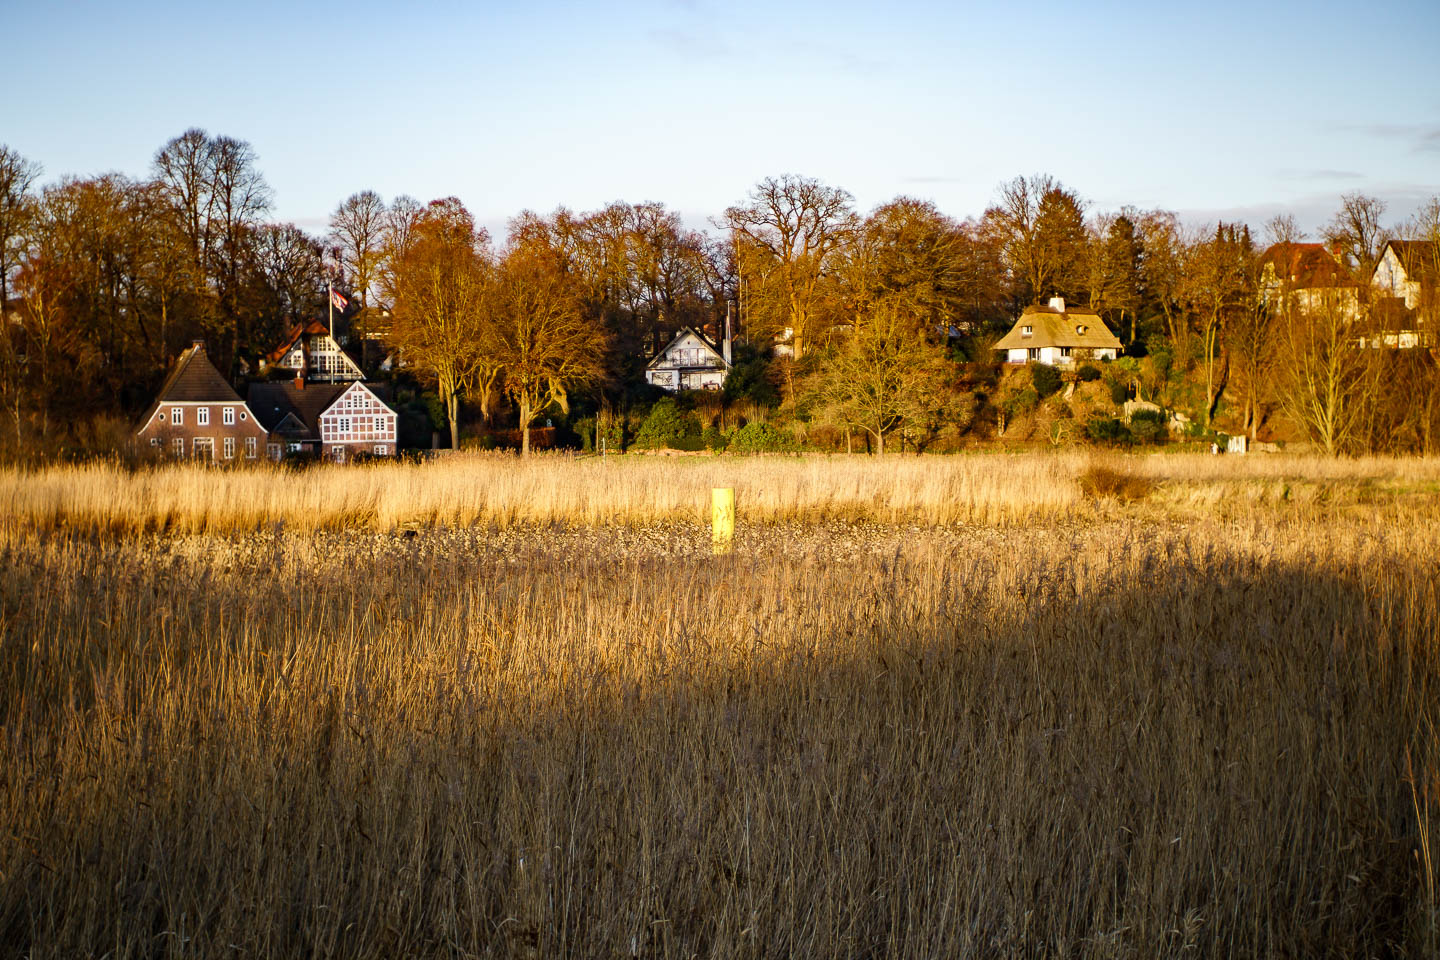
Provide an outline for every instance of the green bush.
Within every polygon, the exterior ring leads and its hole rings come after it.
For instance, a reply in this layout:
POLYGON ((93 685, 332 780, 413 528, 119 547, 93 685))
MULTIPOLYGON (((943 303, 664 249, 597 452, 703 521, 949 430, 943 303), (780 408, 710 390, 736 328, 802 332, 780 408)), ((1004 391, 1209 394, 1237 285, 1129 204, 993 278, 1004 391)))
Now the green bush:
POLYGON ((1089 421, 1086 425, 1086 434, 1090 441, 1094 443, 1115 446, 1127 446, 1134 442, 1134 438, 1129 428, 1119 419, 1103 418, 1089 421))
POLYGON ((1040 400, 1047 398, 1060 390, 1063 384, 1060 372, 1053 366, 1041 363, 1031 364, 1031 374, 1032 384, 1040 400))
POLYGON ((674 398, 666 397, 656 402, 637 433, 633 446, 642 449, 668 448, 686 450, 697 450, 701 448, 700 440, 701 432, 699 423, 692 413, 683 410, 674 398))
POLYGON ((1114 403, 1118 405, 1123 404, 1130 399, 1130 389, 1128 384, 1119 381, 1111 382, 1110 388, 1111 398, 1114 403))
POLYGON ((751 422, 729 434, 728 451, 742 453, 781 452, 792 450, 795 445, 791 437, 767 424, 759 422, 751 422))
MULTIPOLYGON (((602 422, 600 432, 606 452, 617 453, 623 449, 624 435, 624 419, 613 415, 602 422)), ((597 452, 595 430, 597 418, 588 417, 575 421, 572 428, 578 436, 582 451, 597 452)))
POLYGON ((1136 441, 1143 443, 1163 443, 1167 438, 1167 429, 1165 416, 1160 411, 1150 410, 1137 410, 1130 417, 1129 429, 1136 441))
POLYGON ((705 428, 702 434, 702 441, 705 447, 713 452, 723 452, 730 441, 716 426, 712 425, 705 428))
POLYGON ((1082 382, 1092 382, 1100 379, 1102 374, 1099 368, 1092 364, 1087 363, 1079 366, 1076 372, 1078 380, 1082 382))

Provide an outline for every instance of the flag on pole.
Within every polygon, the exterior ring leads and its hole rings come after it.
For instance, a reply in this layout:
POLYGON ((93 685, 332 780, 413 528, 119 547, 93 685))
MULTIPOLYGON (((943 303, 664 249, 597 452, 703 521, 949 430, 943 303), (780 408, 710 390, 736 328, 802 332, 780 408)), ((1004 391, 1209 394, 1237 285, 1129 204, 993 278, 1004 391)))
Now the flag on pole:
POLYGON ((343 312, 347 308, 348 303, 347 299, 340 293, 332 289, 330 292, 331 303, 337 309, 343 312))

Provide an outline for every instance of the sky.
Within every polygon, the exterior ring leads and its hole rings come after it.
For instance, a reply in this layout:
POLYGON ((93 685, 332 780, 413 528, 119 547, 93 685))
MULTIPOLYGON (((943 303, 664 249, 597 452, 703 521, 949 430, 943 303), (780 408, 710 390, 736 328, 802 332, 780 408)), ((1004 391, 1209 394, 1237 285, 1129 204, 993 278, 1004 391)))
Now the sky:
POLYGON ((141 178, 163 143, 193 126, 250 142, 275 196, 271 218, 321 233, 333 208, 357 190, 428 199, 455 195, 496 234, 520 210, 594 210, 613 200, 663 202, 697 228, 739 202, 760 178, 794 172, 850 191, 862 213, 901 194, 929 200, 957 219, 983 214, 1003 180, 1049 172, 1102 212, 1128 205, 1176 210, 1193 223, 1242 218, 1258 228, 1275 213, 1291 213, 1313 234, 1351 191, 1380 197, 1397 224, 1440 190, 1440 3, 1214 2, 1189 8, 1162 2, 985 4, 657 0, 632 3, 294 2, 203 3, 0 0, 9 78, 0 102, 0 141, 44 167, 44 181, 116 171, 141 178))

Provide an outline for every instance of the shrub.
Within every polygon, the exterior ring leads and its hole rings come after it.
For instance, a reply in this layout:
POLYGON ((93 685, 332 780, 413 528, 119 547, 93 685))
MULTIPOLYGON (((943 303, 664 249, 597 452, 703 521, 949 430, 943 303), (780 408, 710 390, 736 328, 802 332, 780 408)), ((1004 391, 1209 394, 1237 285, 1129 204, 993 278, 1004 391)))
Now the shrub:
POLYGON ((1131 444, 1134 438, 1129 428, 1121 420, 1108 418, 1092 420, 1086 424, 1086 435, 1093 443, 1117 446, 1125 446, 1131 444))
POLYGON ((1060 372, 1053 366, 1041 363, 1031 364, 1031 374, 1032 384, 1038 396, 1042 400, 1059 391, 1063 384, 1060 372))
POLYGON ((729 440, 716 426, 712 425, 705 428, 702 434, 702 441, 705 447, 713 452, 721 452, 725 450, 728 444, 729 440))
POLYGON ((669 448, 687 450, 700 450, 701 429, 693 413, 683 410, 673 397, 665 397, 655 403, 636 435, 634 446, 641 449, 669 448))
POLYGON ((1166 418, 1162 412, 1154 410, 1137 410, 1130 416, 1129 429, 1136 441, 1144 443, 1161 443, 1167 438, 1166 418))
POLYGON ((1087 363, 1079 366, 1076 372, 1078 380, 1082 382, 1092 382, 1100 379, 1102 375, 1100 370, 1093 364, 1087 363))
POLYGON ((792 450, 795 445, 791 437, 766 423, 752 422, 734 431, 729 435, 728 450, 739 453, 782 452, 792 450))
POLYGON ((1110 388, 1111 398, 1114 403, 1118 405, 1125 403, 1130 397, 1130 392, 1129 385, 1119 381, 1111 382, 1110 388))
POLYGON ((1106 466, 1095 465, 1090 467, 1077 478, 1082 491, 1088 496, 1096 499, 1108 497, 1125 502, 1132 502, 1142 499, 1150 493, 1154 485, 1149 479, 1131 474, 1106 466))

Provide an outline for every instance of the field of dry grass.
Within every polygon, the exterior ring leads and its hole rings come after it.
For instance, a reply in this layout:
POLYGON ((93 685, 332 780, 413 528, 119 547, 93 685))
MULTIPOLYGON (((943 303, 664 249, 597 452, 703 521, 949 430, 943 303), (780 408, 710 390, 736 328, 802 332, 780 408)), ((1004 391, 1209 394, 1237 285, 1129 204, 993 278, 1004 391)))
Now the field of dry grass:
POLYGON ((465 455, 419 464, 379 464, 362 468, 323 466, 301 471, 266 466, 228 471, 185 466, 133 471, 101 463, 27 471, 0 469, 0 523, 30 528, 119 533, 244 533, 280 525, 293 532, 529 524, 651 524, 705 517, 711 487, 734 487, 740 519, 754 522, 852 520, 934 525, 1045 522, 1084 513, 1093 492, 1084 479, 1098 465, 1145 479, 1158 504, 1183 511, 1198 506, 1206 516, 1232 508, 1245 512, 1255 503, 1360 502, 1378 495, 1391 507, 1400 499, 1440 504, 1440 460, 1335 459, 1274 456, 1224 457, 1191 454, 1127 456, 1069 452, 939 457, 612 457, 465 455))
POLYGON ((295 491, 266 494, 267 472, 123 474, 103 468, 0 476, 0 954, 49 957, 738 956, 1435 956, 1438 920, 1430 828, 1440 817, 1439 511, 1429 497, 1440 467, 1428 462, 1264 460, 1122 459, 1032 458, 574 462, 495 460, 294 474, 295 491), (737 486, 742 505, 734 553, 711 557, 701 514, 710 485, 737 486), (1228 510, 1210 510, 1213 483, 1259 493, 1228 510), (335 530, 335 508, 361 519, 362 531, 335 530))

